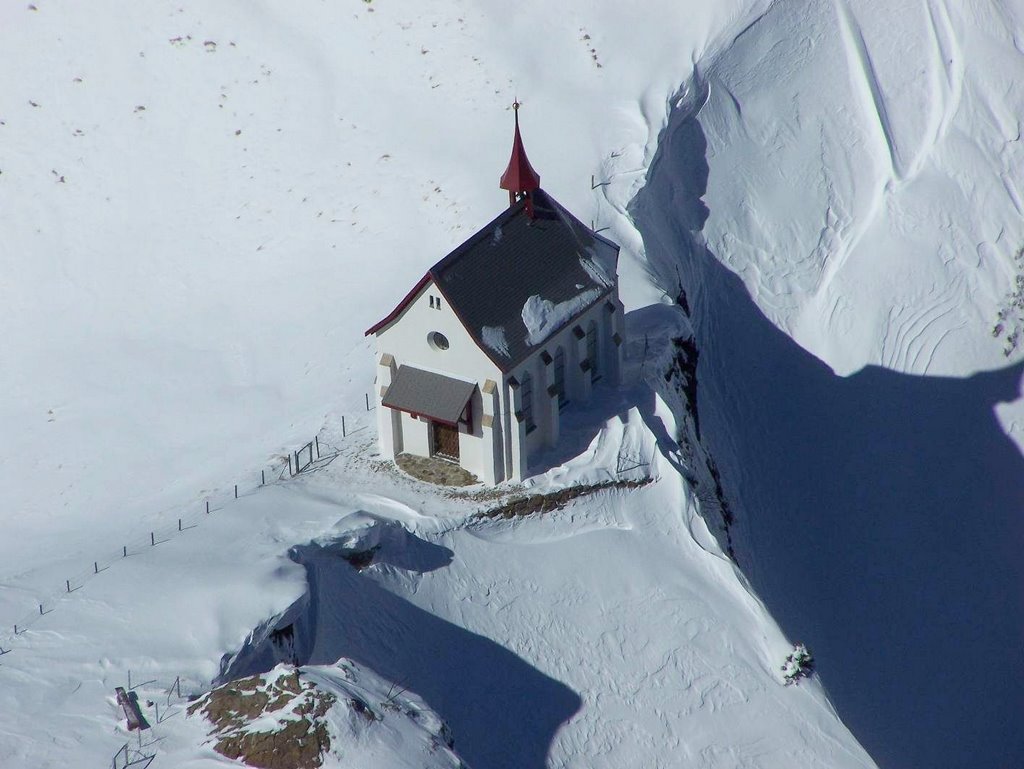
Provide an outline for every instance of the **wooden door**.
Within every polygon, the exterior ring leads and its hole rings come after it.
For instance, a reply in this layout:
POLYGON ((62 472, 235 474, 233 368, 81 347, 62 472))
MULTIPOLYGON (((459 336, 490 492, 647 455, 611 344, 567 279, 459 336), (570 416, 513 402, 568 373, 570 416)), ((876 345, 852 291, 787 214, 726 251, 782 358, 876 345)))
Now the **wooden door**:
POLYGON ((437 456, 458 461, 459 457, 459 431, 457 427, 435 422, 433 424, 433 442, 432 453, 437 456))

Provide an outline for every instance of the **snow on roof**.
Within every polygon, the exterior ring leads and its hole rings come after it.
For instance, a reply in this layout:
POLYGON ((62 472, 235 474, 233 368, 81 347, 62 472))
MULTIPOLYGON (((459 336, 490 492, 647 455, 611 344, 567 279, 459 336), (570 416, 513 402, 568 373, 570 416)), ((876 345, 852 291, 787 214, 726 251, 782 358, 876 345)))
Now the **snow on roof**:
MULTIPOLYGON (((521 200, 498 216, 430 269, 419 286, 432 279, 481 349, 505 372, 513 368, 560 328, 613 289, 618 246, 591 231, 540 188, 532 194, 533 218, 523 212, 527 201, 521 200)), ((389 315, 366 332, 375 333, 397 318, 414 291, 389 315)))
POLYGON ((484 326, 481 330, 481 340, 484 345, 500 355, 507 357, 509 356, 509 350, 504 328, 499 326, 484 326))
POLYGON ((527 331, 527 342, 532 346, 540 345, 556 331, 564 326, 583 309, 591 305, 602 293, 597 289, 589 289, 570 299, 554 304, 538 295, 531 295, 524 304, 521 313, 522 321, 527 331))

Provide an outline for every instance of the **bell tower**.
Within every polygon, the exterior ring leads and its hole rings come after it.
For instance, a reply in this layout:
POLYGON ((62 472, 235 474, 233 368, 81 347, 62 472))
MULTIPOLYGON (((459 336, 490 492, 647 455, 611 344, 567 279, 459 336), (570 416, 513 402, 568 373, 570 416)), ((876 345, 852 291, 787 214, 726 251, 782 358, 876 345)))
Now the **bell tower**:
POLYGON ((515 127, 512 151, 508 165, 500 180, 499 187, 508 191, 510 207, 523 198, 527 199, 527 213, 532 216, 532 205, 530 199, 530 192, 540 188, 540 177, 530 164, 524 149, 519 126, 518 115, 520 105, 517 101, 512 104, 515 116, 515 127))

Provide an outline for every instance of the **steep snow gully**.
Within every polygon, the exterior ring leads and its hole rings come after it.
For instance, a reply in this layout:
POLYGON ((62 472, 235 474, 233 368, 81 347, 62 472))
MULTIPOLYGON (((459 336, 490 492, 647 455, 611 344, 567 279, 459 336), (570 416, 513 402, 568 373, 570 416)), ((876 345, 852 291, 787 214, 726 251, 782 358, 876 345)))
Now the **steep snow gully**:
POLYGON ((787 635, 809 644, 839 715, 881 767, 1017 767, 1024 758, 1024 666, 1021 649, 1024 567, 1021 557, 1024 460, 997 423, 994 406, 1017 398, 1024 363, 962 379, 905 375, 871 365, 848 377, 839 377, 764 317, 740 280, 707 248, 702 232, 710 212, 701 199, 709 179, 708 147, 698 101, 676 106, 664 131, 645 186, 629 209, 643 237, 647 258, 670 294, 681 279, 689 298, 699 351, 699 408, 702 432, 720 466, 725 489, 737 513, 733 530, 738 561, 787 635))

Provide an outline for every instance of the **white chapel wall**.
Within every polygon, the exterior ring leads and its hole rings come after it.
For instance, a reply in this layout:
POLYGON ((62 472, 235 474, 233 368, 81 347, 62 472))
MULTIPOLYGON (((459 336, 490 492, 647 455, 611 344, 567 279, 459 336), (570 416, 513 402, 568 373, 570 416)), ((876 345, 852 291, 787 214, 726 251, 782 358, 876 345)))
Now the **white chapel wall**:
POLYGON ((390 326, 378 334, 378 348, 381 352, 393 354, 398 365, 406 365, 474 382, 481 386, 487 378, 495 379, 501 375, 498 368, 480 349, 451 308, 431 281, 390 326), (439 332, 447 338, 449 345, 447 350, 435 350, 427 340, 430 332, 439 332), (430 306, 431 297, 441 304, 439 309, 430 306))
MULTIPOLYGON (((565 354, 565 389, 570 401, 568 408, 584 406, 591 398, 591 372, 580 369, 580 364, 586 357, 586 340, 576 335, 573 330, 578 327, 585 332, 592 321, 597 325, 602 381, 614 384, 618 377, 618 350, 611 338, 622 322, 622 306, 614 295, 604 297, 547 340, 546 344, 505 376, 476 343, 431 281, 389 327, 377 336, 378 354, 392 354, 398 366, 407 365, 476 383, 481 390, 488 378, 501 383, 501 408, 508 402, 510 414, 498 414, 494 447, 484 439, 480 393, 474 394, 472 431, 460 424, 460 465, 481 478, 489 476, 484 463, 496 463, 498 476, 508 474, 518 480, 528 474, 529 457, 557 443, 560 436, 560 409, 547 390, 554 382, 554 362, 544 365, 542 358, 544 351, 553 358, 559 346, 565 354), (515 420, 514 412, 521 409, 521 400, 510 385, 511 375, 521 382, 527 370, 533 378, 534 417, 536 428, 529 432, 515 420), (430 344, 428 334, 439 331, 448 341, 448 349, 440 350, 430 344), (608 313, 607 304, 610 300, 615 307, 615 314, 608 313), (510 449, 509 457, 501 456, 510 449)), ((429 422, 403 413, 400 418, 402 451, 426 457, 432 453, 429 422)))
MULTIPOLYGON (((500 370, 478 347, 432 281, 410 303, 393 323, 377 336, 378 354, 392 354, 398 367, 406 365, 467 381, 474 381, 480 389, 488 379, 500 381, 500 370), (443 351, 430 343, 428 337, 431 332, 438 332, 448 340, 448 348, 443 351)), ((486 472, 485 455, 493 462, 491 445, 485 445, 483 429, 481 425, 482 401, 478 390, 472 400, 473 420, 470 426, 461 423, 459 437, 460 465, 478 477, 494 477, 494 471, 486 472)), ((428 420, 415 418, 408 414, 401 413, 402 450, 417 456, 431 456, 431 434, 428 420)))
POLYGON ((418 419, 407 413, 400 411, 404 453, 420 456, 430 456, 429 433, 429 423, 423 419, 418 419))
MULTIPOLYGON (((590 399, 592 389, 591 372, 580 369, 580 364, 586 357, 586 340, 577 338, 573 330, 579 326, 585 333, 590 323, 594 322, 598 329, 598 351, 601 369, 601 383, 617 384, 617 352, 612 339, 615 329, 614 317, 622 315, 621 306, 610 297, 606 297, 591 307, 564 328, 549 338, 542 347, 508 374, 521 383, 527 371, 533 378, 533 410, 536 427, 527 433, 524 423, 520 432, 523 472, 527 474, 528 458, 557 443, 560 436, 560 411, 557 404, 557 396, 551 397, 547 390, 554 382, 554 355, 560 346, 565 356, 565 388, 570 402, 565 408, 584 406, 590 399), (606 304, 611 299, 616 309, 615 316, 608 312, 606 304), (541 356, 546 352, 552 359, 552 363, 545 365, 541 356)), ((521 400, 513 397, 513 412, 521 410, 521 400)), ((508 378, 504 383, 508 389, 508 378)), ((514 416, 511 423, 516 424, 514 416)), ((514 387, 508 391, 514 393, 514 387)))

